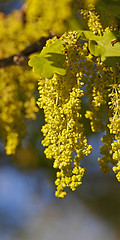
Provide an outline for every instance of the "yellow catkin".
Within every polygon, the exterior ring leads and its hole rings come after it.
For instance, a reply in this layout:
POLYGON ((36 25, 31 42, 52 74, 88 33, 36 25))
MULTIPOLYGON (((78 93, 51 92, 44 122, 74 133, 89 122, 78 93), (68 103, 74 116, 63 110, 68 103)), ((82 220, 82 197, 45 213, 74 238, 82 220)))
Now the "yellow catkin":
POLYGON ((103 32, 103 28, 101 24, 100 19, 99 20, 100 16, 95 12, 95 8, 91 3, 88 7, 88 11, 87 9, 81 10, 81 12, 83 15, 86 20, 87 18, 87 22, 89 30, 93 32, 94 34, 101 35, 103 32))
POLYGON ((114 140, 111 145, 112 151, 112 156, 113 162, 116 166, 113 167, 113 171, 117 174, 116 175, 117 178, 119 182, 120 180, 120 84, 115 84, 111 86, 111 91, 109 95, 110 99, 110 101, 109 103, 112 114, 111 115, 109 118, 109 122, 108 127, 110 131, 111 135, 115 136, 114 137, 114 140))
MULTIPOLYGON (((62 198, 65 197, 66 193, 65 188, 70 187, 73 191, 82 184, 82 178, 86 171, 81 165, 80 160, 84 158, 84 155, 89 155, 91 152, 92 146, 87 144, 87 139, 84 134, 84 126, 81 122, 82 117, 81 106, 81 102, 84 97, 87 97, 89 107, 84 116, 90 120, 91 130, 94 132, 103 131, 104 135, 101 140, 103 144, 100 149, 100 153, 104 156, 98 159, 101 171, 105 173, 108 173, 110 169, 109 162, 116 166, 112 169, 117 173, 117 177, 119 180, 119 163, 118 159, 120 155, 119 144, 120 138, 119 134, 120 110, 120 89, 119 84, 114 85, 114 69, 107 67, 97 57, 96 62, 93 62, 93 56, 89 54, 86 42, 82 47, 77 40, 77 36, 76 32, 70 32, 63 35, 61 38, 63 40, 64 50, 66 57, 66 61, 64 65, 66 69, 66 76, 61 76, 55 73, 52 79, 39 79, 39 96, 38 103, 39 107, 44 109, 46 125, 42 127, 42 131, 45 138, 41 143, 46 147, 45 151, 46 157, 50 159, 54 159, 53 167, 60 170, 57 173, 57 178, 55 182, 57 189, 55 195, 62 198), (73 160, 72 154, 74 151, 76 155, 73 160), (113 89, 110 94, 111 85, 113 89)), ((47 45, 56 40, 55 39, 48 41, 47 45)), ((119 77, 117 75, 117 81, 119 81, 119 77)))
POLYGON ((84 131, 83 124, 79 122, 81 117, 80 110, 81 112, 81 99, 84 95, 84 91, 81 89, 83 84, 82 79, 84 69, 83 64, 79 68, 80 62, 80 58, 84 58, 84 51, 77 40, 76 31, 65 35, 62 37, 65 50, 66 57, 66 61, 65 66, 67 72, 65 76, 60 76, 55 73, 52 79, 39 79, 39 96, 38 103, 39 107, 44 109, 45 117, 46 124, 42 128, 43 135, 46 136, 42 142, 43 146, 47 147, 45 150, 46 157, 50 159, 54 159, 53 167, 59 169, 57 173, 57 178, 55 182, 57 189, 55 195, 61 198, 65 197, 66 193, 65 188, 70 187, 73 191, 82 184, 82 178, 87 170, 80 166, 80 160, 84 158, 84 155, 89 155, 91 152, 92 146, 87 144, 87 140, 83 133, 84 131), (76 154, 74 161, 72 154, 74 151, 76 154))
POLYGON ((5 147, 7 155, 15 154, 16 150, 16 149, 20 144, 22 140, 25 136, 27 132, 26 131, 26 126, 25 119, 33 119, 33 121, 36 117, 36 112, 38 111, 38 107, 36 106, 36 102, 35 97, 32 96, 32 94, 35 90, 37 85, 36 79, 31 72, 31 77, 29 76, 30 72, 29 70, 25 69, 24 70, 20 67, 14 66, 16 67, 9 67, 5 69, 1 69, 0 72, 0 97, 3 101, 0 101, 0 129, 1 135, 5 143, 5 147))

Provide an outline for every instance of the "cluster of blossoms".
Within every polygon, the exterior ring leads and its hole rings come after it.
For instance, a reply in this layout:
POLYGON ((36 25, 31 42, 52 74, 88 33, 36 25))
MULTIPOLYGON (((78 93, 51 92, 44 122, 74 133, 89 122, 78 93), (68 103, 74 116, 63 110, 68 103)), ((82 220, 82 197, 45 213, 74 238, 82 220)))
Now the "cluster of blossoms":
POLYGON ((81 88, 83 84, 82 80, 84 68, 84 63, 81 61, 85 59, 85 53, 87 50, 83 50, 78 42, 76 36, 76 32, 67 34, 62 37, 63 39, 66 57, 65 67, 66 69, 66 76, 61 76, 55 73, 52 79, 43 78, 39 80, 39 96, 38 103, 39 107, 44 109, 45 117, 46 124, 42 128, 43 135, 46 136, 42 142, 43 146, 47 147, 45 150, 46 157, 50 159, 54 159, 53 167, 59 169, 57 173, 57 180, 54 182, 57 186, 56 196, 62 198, 66 195, 66 191, 64 191, 64 188, 69 187, 74 191, 79 186, 82 184, 81 180, 86 171, 83 167, 80 166, 80 160, 84 158, 84 155, 88 156, 91 152, 92 146, 87 144, 87 140, 84 134, 83 124, 80 121, 82 116, 80 112, 81 110, 81 98, 85 94, 81 88), (73 152, 77 153, 73 161, 73 152))
POLYGON ((36 103, 35 97, 32 96, 32 94, 35 89, 37 81, 36 82, 34 76, 29 77, 29 70, 24 70, 24 75, 23 73, 21 76, 21 71, 23 71, 20 67, 12 67, 12 69, 10 72, 9 67, 4 70, 5 69, 0 69, 0 76, 1 80, 0 85, 0 97, 3 101, 0 101, 0 133, 5 143, 5 147, 7 155, 14 154, 15 154, 17 146, 19 145, 26 134, 26 126, 25 119, 33 119, 33 121, 36 117, 36 113, 38 110, 36 103))
POLYGON ((117 165, 113 167, 113 171, 117 174, 116 176, 119 182, 120 180, 120 83, 112 86, 112 90, 110 94, 109 94, 111 101, 109 103, 112 110, 112 115, 109 119, 110 124, 109 122, 108 126, 110 130, 110 133, 114 136, 114 140, 111 145, 111 149, 112 157, 114 164, 116 164, 117 165))
POLYGON ((90 123, 92 132, 96 132, 100 131, 104 132, 104 136, 101 139, 102 143, 105 145, 101 145, 100 152, 103 156, 104 157, 98 158, 98 160, 100 167, 101 165, 100 170, 105 173, 108 173, 110 170, 109 162, 113 163, 111 152, 112 145, 111 145, 113 141, 113 136, 110 132, 108 127, 109 117, 110 117, 112 113, 108 103, 110 85, 112 85, 114 81, 113 71, 109 68, 104 66, 100 61, 101 60, 97 59, 97 62, 94 68, 94 73, 93 71, 92 76, 89 80, 87 79, 86 83, 87 85, 86 94, 89 98, 88 102, 90 106, 90 110, 87 110, 85 116, 86 118, 90 119, 90 123))
MULTIPOLYGON (((43 146, 47 147, 45 150, 46 157, 50 159, 54 159, 53 167, 59 169, 55 183, 57 186, 56 196, 63 198, 66 194, 65 188, 69 187, 74 191, 82 182, 82 178, 86 171, 80 164, 80 160, 91 153, 92 146, 87 144, 87 139, 85 135, 84 127, 82 122, 81 101, 84 97, 88 97, 89 110, 86 111, 85 115, 90 121, 91 129, 94 133, 100 130, 105 134, 100 140, 105 144, 101 146, 100 153, 104 156, 98 159, 102 172, 107 173, 110 171, 109 163, 114 164, 113 170, 117 175, 117 179, 120 180, 120 163, 119 159, 120 155, 120 97, 120 90, 119 79, 117 75, 118 84, 114 84, 114 77, 115 73, 111 67, 107 67, 102 63, 101 63, 99 57, 94 64, 93 60, 93 56, 88 52, 87 43, 84 43, 82 47, 76 37, 76 32, 71 32, 62 36, 66 58, 65 66, 66 70, 66 76, 61 76, 55 73, 52 79, 43 78, 39 80, 39 96, 38 103, 39 107, 44 109, 46 125, 42 127, 42 132, 45 137, 42 142, 43 146), (72 153, 76 153, 74 160, 72 153), (86 85, 83 89, 82 85, 86 85)), ((47 44, 49 45, 53 40, 49 40, 47 44)))
POLYGON ((95 8, 91 3, 88 7, 88 9, 82 10, 81 9, 81 14, 83 14, 84 18, 87 19, 88 23, 87 22, 88 26, 88 27, 94 34, 101 35, 102 32, 103 34, 103 28, 101 24, 99 19, 99 15, 97 13, 96 15, 95 8))
MULTIPOLYGON (((100 153, 104 156, 98 159, 100 166, 101 172, 108 173, 110 170, 109 162, 113 164, 113 170, 116 174, 118 181, 120 181, 120 123, 120 80, 119 76, 120 68, 118 63, 115 68, 105 66, 98 58, 97 63, 93 64, 93 70, 95 64, 95 69, 92 73, 92 77, 85 82, 87 85, 85 94, 89 97, 89 104, 91 109, 88 111, 86 111, 85 117, 90 119, 91 131, 96 132, 100 130, 104 132, 104 135, 101 140, 103 144, 100 149, 100 153)), ((101 35, 105 32, 112 30, 116 30, 117 28, 116 24, 111 17, 110 26, 104 29, 101 24, 99 19, 99 15, 96 14, 95 9, 91 4, 87 10, 82 10, 81 12, 86 20, 87 19, 89 28, 94 34, 101 35)))
POLYGON ((110 171, 109 161, 110 162, 113 164, 113 170, 116 174, 118 181, 120 181, 120 83, 116 84, 112 84, 108 90, 108 94, 109 100, 107 104, 108 104, 108 114, 106 111, 106 119, 107 117, 105 129, 106 131, 106 135, 104 135, 102 139, 101 139, 104 144, 105 142, 105 144, 101 146, 101 148, 100 152, 103 156, 100 160, 100 157, 98 160, 101 167, 101 171, 106 173, 110 171))

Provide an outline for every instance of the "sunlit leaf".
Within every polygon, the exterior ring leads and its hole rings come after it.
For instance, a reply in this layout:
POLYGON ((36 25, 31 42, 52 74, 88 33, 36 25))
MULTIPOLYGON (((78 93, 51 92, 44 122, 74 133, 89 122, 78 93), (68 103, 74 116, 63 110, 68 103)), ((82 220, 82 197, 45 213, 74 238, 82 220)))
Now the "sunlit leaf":
POLYGON ((84 40, 88 40, 89 42, 89 49, 91 53, 95 56, 99 56, 101 57, 101 61, 105 62, 107 65, 112 66, 117 63, 115 62, 120 62, 120 33, 117 31, 111 31, 106 33, 102 36, 98 36, 93 34, 92 32, 88 31, 79 31, 78 34, 79 38, 84 40), (115 60, 116 58, 116 61, 115 60))
POLYGON ((65 56, 63 52, 64 48, 62 42, 62 40, 58 39, 56 41, 45 47, 43 49, 39 55, 37 56, 32 57, 29 62, 29 65, 33 67, 33 71, 41 77, 52 78, 55 72, 61 75, 65 75, 66 74, 66 70, 65 70, 63 65, 65 61, 65 56))

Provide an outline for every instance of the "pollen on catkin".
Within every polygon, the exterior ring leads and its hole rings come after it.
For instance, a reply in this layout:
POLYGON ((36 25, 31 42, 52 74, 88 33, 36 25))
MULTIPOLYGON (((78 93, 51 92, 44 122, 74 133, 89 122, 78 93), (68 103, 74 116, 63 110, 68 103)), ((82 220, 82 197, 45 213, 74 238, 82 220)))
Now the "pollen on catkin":
POLYGON ((80 112, 81 110, 81 99, 84 95, 82 88, 83 83, 82 80, 84 69, 84 65, 82 61, 79 60, 85 58, 84 52, 86 52, 86 49, 82 50, 80 43, 77 41, 76 32, 71 32, 62 36, 66 57, 65 67, 66 69, 66 76, 61 76, 55 73, 52 79, 43 78, 39 80, 39 93, 38 106, 44 109, 46 125, 42 127, 42 131, 44 136, 42 143, 46 148, 45 151, 46 157, 50 159, 54 159, 53 167, 58 169, 57 176, 55 183, 57 187, 55 194, 57 197, 64 198, 66 194, 65 188, 68 187, 73 191, 77 189, 82 183, 82 178, 87 170, 80 165, 80 160, 91 153, 92 146, 87 144, 87 140, 84 134, 84 128, 83 123, 79 123, 82 116, 80 112), (73 160, 73 151, 76 155, 73 160))

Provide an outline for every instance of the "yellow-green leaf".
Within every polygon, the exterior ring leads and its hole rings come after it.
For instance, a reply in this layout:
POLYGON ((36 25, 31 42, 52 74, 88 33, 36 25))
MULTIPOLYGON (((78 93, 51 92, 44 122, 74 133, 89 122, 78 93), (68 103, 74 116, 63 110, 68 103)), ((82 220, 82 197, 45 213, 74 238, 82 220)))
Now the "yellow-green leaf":
POLYGON ((33 67, 33 71, 41 77, 52 78, 55 72, 61 75, 65 75, 66 73, 66 71, 63 65, 65 61, 65 56, 63 52, 64 48, 61 39, 57 39, 56 41, 45 47, 43 49, 39 55, 37 56, 32 57, 29 62, 29 66, 31 66, 33 67))

